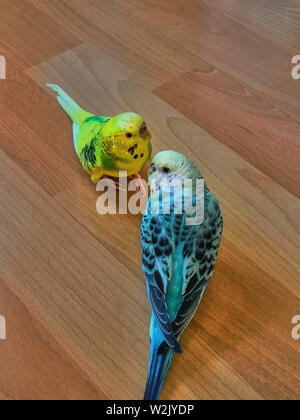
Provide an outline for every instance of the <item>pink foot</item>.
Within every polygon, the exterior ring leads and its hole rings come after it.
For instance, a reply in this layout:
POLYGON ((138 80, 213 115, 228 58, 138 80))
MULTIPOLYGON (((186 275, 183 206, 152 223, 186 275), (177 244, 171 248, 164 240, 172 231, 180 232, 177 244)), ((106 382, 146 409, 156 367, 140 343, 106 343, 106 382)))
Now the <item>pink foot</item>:
POLYGON ((137 179, 138 183, 137 190, 137 192, 141 191, 143 197, 147 195, 147 192, 144 186, 142 176, 138 173, 128 178, 133 179, 137 179))

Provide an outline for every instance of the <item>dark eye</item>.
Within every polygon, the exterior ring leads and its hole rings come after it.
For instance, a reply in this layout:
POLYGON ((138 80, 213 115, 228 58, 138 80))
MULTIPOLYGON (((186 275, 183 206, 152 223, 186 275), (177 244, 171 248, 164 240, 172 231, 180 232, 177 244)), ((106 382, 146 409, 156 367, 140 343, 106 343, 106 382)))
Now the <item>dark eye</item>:
POLYGON ((132 133, 126 133, 126 137, 129 138, 131 138, 132 137, 132 133))
POLYGON ((170 171, 171 170, 167 167, 163 167, 162 170, 164 173, 169 173, 170 171))
POLYGON ((151 173, 152 173, 156 171, 156 167, 154 163, 151 163, 151 168, 150 169, 151 173))

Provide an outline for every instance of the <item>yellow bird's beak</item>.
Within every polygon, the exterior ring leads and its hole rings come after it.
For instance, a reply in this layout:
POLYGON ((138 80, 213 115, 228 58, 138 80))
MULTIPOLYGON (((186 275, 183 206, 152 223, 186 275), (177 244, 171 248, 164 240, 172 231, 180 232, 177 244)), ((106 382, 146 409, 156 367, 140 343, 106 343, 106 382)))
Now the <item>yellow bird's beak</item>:
POLYGON ((146 123, 144 121, 142 125, 140 128, 139 133, 142 138, 151 140, 152 137, 150 131, 149 131, 146 123))

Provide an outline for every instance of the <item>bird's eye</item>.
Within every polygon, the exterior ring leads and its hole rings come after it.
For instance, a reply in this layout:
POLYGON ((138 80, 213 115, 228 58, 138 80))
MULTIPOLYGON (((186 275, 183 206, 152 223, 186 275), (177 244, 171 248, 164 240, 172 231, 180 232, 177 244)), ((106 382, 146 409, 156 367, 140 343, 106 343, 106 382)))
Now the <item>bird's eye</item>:
POLYGON ((152 163, 151 166, 150 171, 151 169, 151 173, 155 172, 156 171, 156 167, 154 163, 152 163))
POLYGON ((169 173, 170 171, 171 170, 167 167, 163 167, 162 170, 164 173, 169 173))
POLYGON ((131 138, 132 137, 132 133, 126 133, 126 137, 129 138, 131 138))

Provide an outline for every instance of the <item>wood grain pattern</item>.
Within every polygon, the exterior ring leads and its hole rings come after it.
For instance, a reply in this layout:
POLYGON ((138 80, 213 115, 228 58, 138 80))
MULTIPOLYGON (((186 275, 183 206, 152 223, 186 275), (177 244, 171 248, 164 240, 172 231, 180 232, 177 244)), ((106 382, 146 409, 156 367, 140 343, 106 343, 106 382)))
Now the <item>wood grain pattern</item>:
POLYGON ((291 57, 298 53, 300 7, 295 0, 221 0, 166 0, 124 1, 69 0, 4 0, 0 6, 4 22, 0 29, 0 53, 9 59, 8 80, 0 80, 0 192, 1 196, 0 219, 0 315, 6 316, 8 339, 0 342, 0 399, 141 399, 143 394, 148 362, 148 328, 150 312, 141 265, 139 236, 141 216, 125 215, 99 216, 96 211, 97 192, 81 169, 73 150, 70 121, 45 86, 46 82, 58 83, 77 101, 89 111, 105 115, 131 110, 141 113, 152 130, 154 151, 175 149, 194 159, 220 201, 225 221, 224 235, 215 274, 201 306, 182 338, 184 353, 174 358, 162 395, 166 399, 300 399, 299 342, 291 338, 291 318, 300 312, 299 253, 299 139, 300 81, 291 80, 291 57))
POLYGON ((91 399, 106 398, 97 387, 93 385, 83 369, 69 357, 63 348, 58 345, 56 340, 51 337, 37 318, 33 316, 32 310, 28 310, 27 301, 19 297, 19 290, 14 291, 13 281, 9 282, 2 279, 0 285, 1 295, 1 310, 6 316, 8 331, 7 340, 1 344, 1 387, 5 393, 0 393, 0 399, 16 399, 21 397, 25 399, 64 399, 68 398, 77 399, 87 398, 91 399))
POLYGON ((299 140, 300 124, 266 102, 262 100, 258 93, 247 86, 236 81, 226 74, 216 71, 212 66, 206 66, 185 74, 157 89, 156 93, 162 98, 170 103, 191 120, 200 124, 202 128, 235 150, 242 157, 289 191, 299 196, 300 192, 300 184, 299 169, 300 153, 299 140), (288 168, 285 164, 287 158, 289 162, 288 168))
MULTIPOLYGON (((298 54, 298 41, 300 34, 300 29, 297 23, 299 18, 299 6, 296 0, 277 1, 267 0, 263 1, 257 0, 251 3, 247 0, 234 1, 230 0, 191 0, 187 8, 185 0, 177 0, 173 2, 166 2, 164 9, 160 7, 161 2, 149 0, 143 3, 145 7, 141 8, 136 6, 137 2, 129 2, 130 13, 146 21, 151 21, 154 31, 162 37, 172 40, 184 57, 186 51, 210 64, 217 70, 225 73, 259 91, 261 98, 279 109, 284 113, 299 121, 300 101, 300 92, 291 76, 291 60, 293 56, 298 54), (167 24, 169 16, 172 16, 172 24, 167 24)), ((197 68, 197 59, 191 69, 197 68)))

